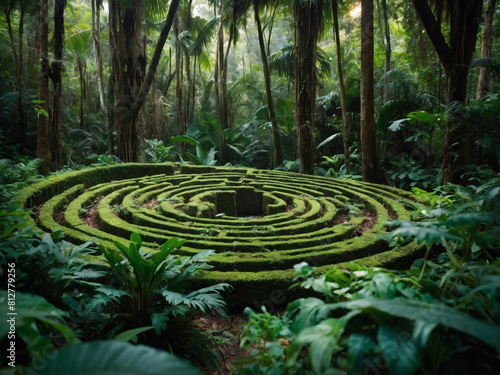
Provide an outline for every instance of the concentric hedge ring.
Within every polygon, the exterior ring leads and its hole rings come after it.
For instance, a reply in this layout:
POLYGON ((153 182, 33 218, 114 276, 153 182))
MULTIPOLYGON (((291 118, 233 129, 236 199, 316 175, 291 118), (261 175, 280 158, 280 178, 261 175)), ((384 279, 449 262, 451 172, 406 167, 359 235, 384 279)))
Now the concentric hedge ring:
POLYGON ((249 298, 266 298, 271 290, 286 286, 295 275, 293 268, 295 264, 305 261, 322 270, 351 261, 369 265, 392 266, 407 264, 421 250, 414 242, 398 250, 390 250, 386 242, 380 235, 386 233, 382 223, 391 219, 411 219, 408 211, 420 205, 412 194, 395 188, 353 181, 301 175, 274 171, 220 167, 202 167, 183 165, 178 171, 173 164, 124 164, 84 170, 57 176, 24 189, 16 198, 27 208, 38 208, 38 226, 45 232, 61 228, 71 242, 80 243, 92 238, 106 246, 113 246, 113 241, 126 242, 132 232, 140 234, 146 247, 154 249, 171 237, 177 237, 187 241, 179 253, 190 256, 206 249, 213 249, 217 253, 210 258, 213 270, 204 272, 199 281, 203 283, 228 282, 249 298), (98 226, 89 226, 81 217, 89 208, 97 212, 98 226))

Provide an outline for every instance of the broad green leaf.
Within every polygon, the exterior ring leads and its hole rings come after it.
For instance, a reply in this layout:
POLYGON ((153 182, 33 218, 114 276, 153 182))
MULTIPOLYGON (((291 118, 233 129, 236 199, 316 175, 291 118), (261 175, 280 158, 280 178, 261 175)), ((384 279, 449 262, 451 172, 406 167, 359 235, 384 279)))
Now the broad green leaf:
POLYGON ((135 244, 137 249, 140 249, 142 246, 142 240, 139 234, 138 234, 134 232, 130 234, 130 241, 134 243, 135 244))
POLYGON ((349 371, 352 373, 361 373, 366 368, 365 355, 371 352, 376 346, 376 344, 373 338, 367 335, 363 334, 354 333, 349 336, 347 343, 347 360, 349 371))
POLYGON ((294 265, 294 269, 298 276, 303 277, 307 277, 311 275, 311 273, 313 273, 315 268, 312 266, 311 266, 306 262, 301 262, 301 263, 294 265))
POLYGON ((423 349, 426 345, 429 338, 432 332, 437 325, 436 323, 430 323, 423 320, 416 320, 413 327, 412 338, 413 340, 420 349, 423 349))
POLYGON ((313 369, 316 374, 321 374, 329 369, 332 359, 334 353, 342 349, 339 342, 347 324, 352 317, 359 314, 361 311, 352 311, 340 318, 329 318, 322 321, 315 326, 307 327, 300 331, 290 347, 290 355, 286 362, 288 366, 292 365, 295 361, 299 353, 304 345, 310 345, 309 355, 313 369))
POLYGON ((268 106, 266 105, 261 107, 256 111, 254 118, 256 120, 269 122, 270 121, 269 117, 269 113, 268 106))
MULTIPOLYGON (((17 292, 16 295, 15 315, 16 327, 17 332, 24 338, 26 338, 26 342, 30 348, 30 352, 41 341, 37 339, 38 336, 42 337, 35 324, 36 321, 42 322, 58 331, 64 336, 68 343, 73 344, 80 342, 71 328, 65 324, 63 319, 67 313, 55 307, 42 297, 37 295, 17 292)), ((0 290, 0 313, 6 320, 10 318, 7 301, 7 291, 0 290)), ((0 337, 5 337, 9 330, 10 324, 2 324, 0 327, 0 337)))
POLYGON ((343 308, 368 310, 366 309, 375 309, 391 315, 411 320, 421 320, 428 323, 435 324, 441 324, 476 338, 492 346, 497 349, 500 349, 500 327, 496 325, 476 319, 464 313, 442 304, 396 298, 392 300, 386 300, 364 299, 338 303, 330 305, 331 309, 343 308))
POLYGON ((468 225, 485 224, 490 224, 495 222, 495 217, 493 214, 483 213, 463 213, 461 214, 453 215, 445 221, 437 223, 439 224, 437 225, 449 227, 448 228, 468 225))
POLYGON ((417 112, 412 112, 408 114, 408 117, 415 120, 420 122, 431 123, 435 122, 438 118, 438 116, 429 113, 425 111, 415 111, 417 112))
POLYGON ((400 236, 404 238, 409 238, 414 237, 417 241, 418 244, 426 243, 428 246, 434 243, 441 243, 443 238, 449 240, 458 241, 462 241, 461 238, 445 231, 434 228, 425 227, 409 224, 411 225, 404 225, 396 229, 389 233, 387 237, 390 243, 394 237, 400 236))
POLYGON ((145 346, 113 341, 97 341, 67 347, 57 352, 53 358, 49 359, 47 365, 39 374, 44 375, 133 375, 141 374, 150 375, 163 375, 167 374, 184 375, 193 375, 202 374, 202 372, 187 362, 169 353, 145 346))
POLYGON ((304 329, 315 325, 326 318, 331 310, 331 306, 325 304, 322 300, 312 297, 303 299, 299 299, 290 303, 288 310, 291 316, 298 311, 298 312, 293 325, 293 331, 297 333, 304 329))
POLYGON ((324 140, 317 146, 316 145, 316 149, 318 149, 324 145, 328 143, 336 138, 340 137, 343 134, 339 132, 340 133, 336 133, 328 137, 324 140))
POLYGON ((199 56, 198 61, 199 61, 199 65, 203 70, 207 72, 211 72, 211 65, 208 56, 205 51, 202 51, 199 56))
POLYGON ((199 143, 199 141, 189 136, 175 136, 171 138, 172 142, 185 142, 190 144, 194 146, 197 146, 199 143))
POLYGON ((409 120, 411 119, 409 118, 403 118, 405 119, 400 119, 392 122, 392 124, 387 128, 390 130, 394 132, 401 130, 404 126, 404 123, 409 120))
POLYGON ((169 315, 165 313, 152 313, 151 316, 151 321, 155 330, 155 331, 159 336, 163 330, 167 327, 167 323, 169 320, 169 315))
POLYGON ((485 196, 486 201, 491 201, 500 194, 500 186, 497 186, 488 191, 485 196))
POLYGON ((408 333, 400 330, 393 326, 381 325, 378 330, 377 339, 383 354, 385 362, 391 375, 412 375, 418 368, 422 360, 422 355, 408 333))
POLYGON ((145 326, 147 327, 143 327, 132 329, 122 332, 113 338, 114 341, 126 342, 135 340, 139 334, 150 330, 154 328, 153 326, 145 326))
POLYGON ((66 279, 74 279, 78 280, 85 279, 95 279, 103 277, 107 275, 107 272, 103 271, 99 271, 87 268, 84 269, 80 271, 76 271, 69 275, 65 275, 61 278, 66 279))

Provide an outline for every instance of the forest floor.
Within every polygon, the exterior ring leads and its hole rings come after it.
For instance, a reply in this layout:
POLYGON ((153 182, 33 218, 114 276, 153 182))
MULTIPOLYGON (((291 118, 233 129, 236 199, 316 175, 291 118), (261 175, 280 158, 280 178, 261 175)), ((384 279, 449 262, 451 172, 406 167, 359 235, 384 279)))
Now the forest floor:
POLYGON ((223 333, 225 343, 216 349, 221 358, 220 364, 218 369, 213 369, 203 368, 202 371, 207 375, 230 375, 234 373, 234 368, 235 362, 249 356, 249 351, 240 347, 240 337, 243 328, 243 324, 246 320, 242 314, 231 314, 228 319, 218 316, 206 315, 198 319, 200 324, 204 330, 224 332, 223 333))

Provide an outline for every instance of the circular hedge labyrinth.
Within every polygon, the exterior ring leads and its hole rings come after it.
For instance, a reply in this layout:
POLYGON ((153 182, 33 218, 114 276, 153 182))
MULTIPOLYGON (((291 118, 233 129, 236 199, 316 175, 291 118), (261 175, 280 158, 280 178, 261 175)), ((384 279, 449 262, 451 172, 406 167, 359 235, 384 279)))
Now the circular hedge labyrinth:
POLYGON ((82 243, 92 238, 105 246, 114 247, 113 241, 127 243, 132 232, 139 233, 145 247, 155 250, 173 236, 187 241, 178 254, 193 255, 208 248, 216 251, 209 259, 214 268, 200 275, 198 283, 228 282, 236 289, 235 296, 252 300, 266 300, 273 291, 286 289, 295 275, 294 265, 305 261, 322 271, 352 261, 366 265, 392 267, 407 266, 421 250, 414 242, 398 249, 391 249, 381 235, 386 234, 383 222, 393 219, 410 220, 410 211, 421 205, 413 194, 394 188, 354 181, 301 175, 287 172, 221 167, 204 167, 184 165, 177 169, 173 164, 123 164, 94 168, 55 176, 25 189, 16 196, 25 208, 32 208, 37 214, 34 222, 46 233, 61 228, 66 234, 66 239, 75 243, 82 243))

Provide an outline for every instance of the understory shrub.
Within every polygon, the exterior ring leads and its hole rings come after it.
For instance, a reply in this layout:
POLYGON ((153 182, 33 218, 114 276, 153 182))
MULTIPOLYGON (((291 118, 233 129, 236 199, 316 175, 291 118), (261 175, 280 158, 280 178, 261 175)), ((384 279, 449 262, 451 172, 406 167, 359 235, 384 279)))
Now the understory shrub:
MULTIPOLYGON (((213 348, 224 340, 203 329, 194 320, 201 313, 212 313, 226 315, 226 306, 219 292, 229 289, 228 284, 219 284, 199 289, 191 289, 191 282, 198 271, 210 268, 205 258, 211 254, 209 250, 191 257, 183 257, 173 253, 184 243, 176 239, 169 240, 156 252, 145 253, 141 246, 142 242, 138 234, 133 234, 128 247, 118 243, 115 248, 98 248, 92 241, 76 246, 63 240, 64 232, 56 230, 39 238, 39 232, 26 224, 31 212, 11 206, 0 212, 0 258, 3 264, 14 264, 16 272, 15 284, 17 321, 16 326, 17 364, 23 368, 35 360, 46 360, 47 355, 64 346, 77 344, 81 341, 109 339, 132 340, 173 352, 203 366, 214 367, 220 358, 213 348)), ((3 291, 0 297, 2 309, 7 310, 7 293, 3 291)), ((0 341, 6 342, 8 332, 3 324, 0 333, 0 341)), ((2 285, 7 285, 7 274, 2 270, 2 285)))
MULTIPOLYGON (((363 267, 353 264, 346 270, 335 269, 319 277, 309 277, 300 285, 321 294, 322 298, 311 297, 296 300, 288 305, 282 317, 246 310, 249 321, 245 326, 242 338, 242 346, 251 350, 251 364, 241 369, 244 374, 328 374, 342 373, 411 374, 417 373, 450 374, 467 374, 480 369, 483 374, 495 374, 500 362, 498 355, 500 348, 500 262, 486 265, 465 262, 458 270, 448 263, 428 268, 423 278, 419 278, 421 262, 408 271, 393 271, 363 267)), ((300 274, 312 275, 314 268, 304 263, 295 267, 300 274)))

